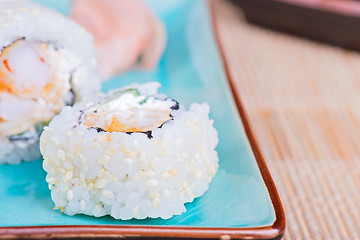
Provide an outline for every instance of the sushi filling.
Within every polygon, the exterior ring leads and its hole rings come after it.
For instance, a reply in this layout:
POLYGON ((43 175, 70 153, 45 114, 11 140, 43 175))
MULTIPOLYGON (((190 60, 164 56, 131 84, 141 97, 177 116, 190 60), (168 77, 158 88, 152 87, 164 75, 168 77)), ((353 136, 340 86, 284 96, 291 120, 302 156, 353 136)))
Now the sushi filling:
POLYGON ((171 111, 179 109, 179 106, 177 102, 170 98, 164 99, 158 98, 154 96, 148 96, 140 95, 137 89, 127 89, 114 92, 110 97, 106 99, 83 115, 81 122, 89 128, 95 128, 98 132, 102 131, 111 132, 125 132, 130 134, 136 132, 146 133, 150 139, 151 137, 151 131, 156 128, 162 127, 164 123, 172 119, 171 111))
POLYGON ((71 88, 71 75, 74 70, 74 55, 65 50, 55 48, 50 44, 35 42, 29 42, 24 39, 21 39, 2 49, 0 56, 0 136, 10 136, 9 139, 22 139, 11 135, 20 135, 28 131, 33 129, 35 125, 40 125, 49 121, 67 104, 72 104, 74 97, 71 88))

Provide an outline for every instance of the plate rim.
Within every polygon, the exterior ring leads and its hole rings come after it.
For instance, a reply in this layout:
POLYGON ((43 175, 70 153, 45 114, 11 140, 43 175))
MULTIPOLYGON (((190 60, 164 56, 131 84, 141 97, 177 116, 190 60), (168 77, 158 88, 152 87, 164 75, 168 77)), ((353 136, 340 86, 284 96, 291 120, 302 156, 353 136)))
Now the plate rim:
POLYGON ((186 227, 152 226, 134 226, 124 225, 120 226, 112 225, 68 225, 46 226, 0 227, 0 238, 16 238, 39 239, 62 238, 71 238, 75 237, 86 238, 141 238, 145 237, 150 239, 163 238, 179 238, 183 239, 190 238, 207 238, 230 239, 241 239, 245 238, 258 239, 281 239, 285 231, 285 214, 276 188, 259 147, 258 143, 252 129, 240 97, 235 88, 234 80, 231 75, 229 65, 226 59, 223 46, 222 47, 217 26, 216 19, 214 0, 207 0, 210 22, 214 36, 215 43, 220 55, 231 92, 243 125, 262 178, 268 191, 275 213, 275 221, 271 226, 251 227, 216 228, 210 227, 186 227))

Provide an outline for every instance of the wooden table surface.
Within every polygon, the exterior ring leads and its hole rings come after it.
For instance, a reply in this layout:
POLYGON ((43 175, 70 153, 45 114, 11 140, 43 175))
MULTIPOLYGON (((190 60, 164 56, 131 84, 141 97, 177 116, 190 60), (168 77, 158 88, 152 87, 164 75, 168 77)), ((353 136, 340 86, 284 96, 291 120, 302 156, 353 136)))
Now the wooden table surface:
POLYGON ((236 89, 239 93, 268 166, 275 182, 285 209, 287 226, 284 239, 360 239, 360 53, 349 51, 280 33, 249 24, 244 19, 241 11, 226 0, 214 0, 215 13, 220 42, 230 69, 230 74, 235 81, 236 89))

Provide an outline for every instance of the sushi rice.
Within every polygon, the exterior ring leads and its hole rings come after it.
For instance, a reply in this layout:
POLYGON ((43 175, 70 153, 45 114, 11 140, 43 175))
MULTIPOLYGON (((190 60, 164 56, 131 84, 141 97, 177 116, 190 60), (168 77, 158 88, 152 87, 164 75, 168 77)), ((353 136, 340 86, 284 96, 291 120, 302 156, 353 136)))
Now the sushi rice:
POLYGON ((106 95, 99 95, 95 101, 83 101, 71 107, 67 106, 45 127, 40 139, 40 148, 44 158, 43 167, 47 173, 46 179, 56 208, 68 215, 83 214, 99 217, 109 215, 117 219, 139 219, 160 217, 166 219, 186 211, 184 204, 204 194, 218 169, 218 156, 215 148, 218 142, 217 132, 213 126, 213 120, 209 120, 209 106, 205 103, 192 103, 188 111, 175 100, 156 92, 160 85, 157 81, 141 85, 135 84, 112 91, 106 95))
POLYGON ((27 161, 40 158, 40 154, 38 142, 42 129, 65 106, 84 99, 92 97, 100 88, 100 80, 96 69, 95 50, 92 36, 81 27, 69 19, 53 10, 26 0, 0 0, 0 132, 0 163, 8 163, 15 164, 23 160, 27 161))

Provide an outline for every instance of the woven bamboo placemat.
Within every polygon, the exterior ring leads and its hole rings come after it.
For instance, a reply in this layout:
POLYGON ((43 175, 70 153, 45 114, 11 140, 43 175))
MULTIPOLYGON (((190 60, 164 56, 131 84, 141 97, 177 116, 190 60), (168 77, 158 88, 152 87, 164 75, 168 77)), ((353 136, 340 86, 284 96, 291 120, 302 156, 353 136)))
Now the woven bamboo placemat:
POLYGON ((246 23, 240 11, 228 1, 214 0, 215 14, 222 47, 237 89, 278 190, 286 213, 287 227, 284 239, 360 239, 360 54, 265 29, 246 23))

